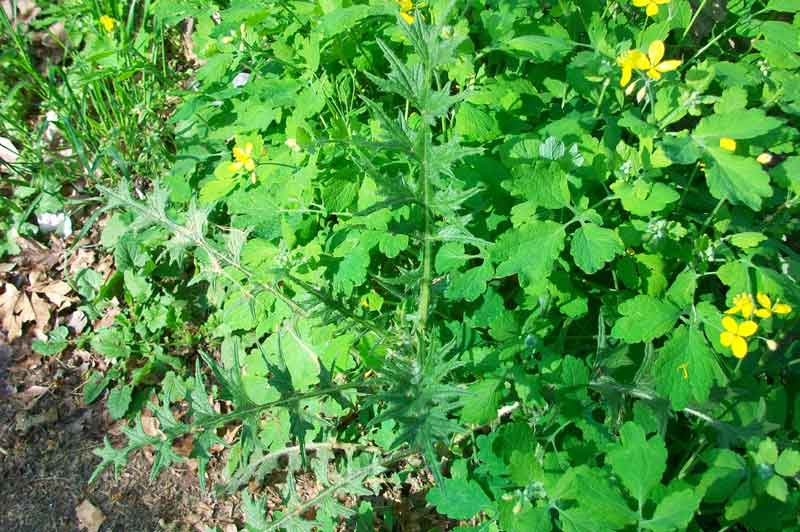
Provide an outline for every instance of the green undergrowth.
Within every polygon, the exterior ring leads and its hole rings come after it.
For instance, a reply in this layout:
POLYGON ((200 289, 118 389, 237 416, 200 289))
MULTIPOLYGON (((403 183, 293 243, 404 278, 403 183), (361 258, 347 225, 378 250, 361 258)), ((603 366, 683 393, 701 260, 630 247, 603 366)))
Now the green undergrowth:
MULTIPOLYGON (((61 130, 92 115, 70 140, 82 170, 104 169, 91 183, 108 215, 100 243, 115 258, 115 273, 106 279, 87 269, 76 279, 86 312, 99 318, 114 300, 121 308, 113 323, 73 340, 107 359, 110 370, 90 375, 85 400, 106 396, 111 416, 130 419, 123 447, 105 443, 97 472, 123 469, 131 452, 154 448, 153 476, 187 457, 177 451, 190 441, 201 484, 220 496, 240 493, 245 530, 392 530, 393 510, 370 502, 383 483, 400 483, 417 467, 432 474, 425 501, 458 531, 787 530, 797 529, 800 410, 797 336, 800 263, 798 252, 800 5, 790 0, 575 2, 444 0, 425 3, 339 0, 221 3, 161 0, 125 8, 85 10, 93 37, 76 48, 65 77, 42 77, 41 99, 48 102, 74 78, 93 113, 73 104, 59 108, 61 130), (183 72, 173 57, 189 19, 197 67, 183 72), (260 485, 282 472, 283 505, 267 509, 260 485), (105 90, 129 107, 94 120, 105 90), (222 457, 225 482, 206 486, 207 468, 222 457), (296 487, 298 475, 316 478, 315 495, 303 499, 296 487), (142 425, 142 415, 158 419, 158 432, 142 425)), ((38 349, 55 354, 74 341, 61 329, 38 349)))

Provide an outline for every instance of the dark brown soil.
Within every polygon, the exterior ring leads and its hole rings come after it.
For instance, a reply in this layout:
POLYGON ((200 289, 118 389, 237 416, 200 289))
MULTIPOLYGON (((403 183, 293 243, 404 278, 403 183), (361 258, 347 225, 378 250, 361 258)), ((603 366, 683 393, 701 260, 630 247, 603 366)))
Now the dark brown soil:
POLYGON ((0 344, 0 480, 0 531, 58 532, 82 530, 76 515, 76 507, 87 499, 106 516, 100 531, 129 531, 190 530, 214 504, 200 494, 195 474, 186 468, 167 471, 155 481, 148 480, 150 466, 145 455, 135 456, 117 480, 109 469, 89 486, 88 481, 99 459, 91 452, 102 443, 103 434, 116 432, 116 428, 107 417, 102 404, 83 405, 79 389, 81 382, 79 368, 61 360, 43 360, 31 353, 25 342, 16 342, 11 346, 0 344), (49 387, 48 391, 33 399, 42 389, 35 386, 49 387))

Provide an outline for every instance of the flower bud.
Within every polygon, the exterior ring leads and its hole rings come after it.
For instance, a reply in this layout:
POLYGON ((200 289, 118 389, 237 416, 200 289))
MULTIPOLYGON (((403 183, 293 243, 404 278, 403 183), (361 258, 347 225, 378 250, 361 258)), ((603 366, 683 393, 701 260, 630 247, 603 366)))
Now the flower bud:
POLYGON ((757 162, 763 165, 767 165, 771 163, 772 161, 772 156, 769 152, 764 152, 757 157, 757 162))
POLYGON ((778 343, 774 340, 770 339, 767 339, 766 342, 767 348, 771 351, 776 351, 778 347, 778 343))

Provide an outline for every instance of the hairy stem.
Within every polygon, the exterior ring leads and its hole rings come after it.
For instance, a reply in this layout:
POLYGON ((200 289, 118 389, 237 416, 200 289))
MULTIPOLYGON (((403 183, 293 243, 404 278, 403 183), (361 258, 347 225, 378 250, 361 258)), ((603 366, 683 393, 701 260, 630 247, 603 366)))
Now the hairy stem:
POLYGON ((420 175, 422 181, 424 224, 423 251, 422 276, 420 287, 418 310, 418 354, 421 358, 426 351, 426 334, 431 298, 432 272, 432 222, 430 208, 432 190, 430 163, 430 146, 431 138, 430 129, 426 128, 422 145, 422 151, 420 159, 421 166, 420 175))

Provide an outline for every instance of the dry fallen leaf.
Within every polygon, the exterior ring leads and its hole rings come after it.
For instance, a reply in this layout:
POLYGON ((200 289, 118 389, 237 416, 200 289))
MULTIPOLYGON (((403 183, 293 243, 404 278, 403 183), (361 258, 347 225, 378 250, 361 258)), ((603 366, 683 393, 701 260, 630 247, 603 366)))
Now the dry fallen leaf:
POLYGON ((40 280, 41 274, 38 272, 32 272, 29 277, 30 283, 30 290, 43 295, 60 309, 65 308, 76 299, 67 295, 73 290, 65 281, 50 281, 45 278, 40 280))
POLYGON ((69 261, 69 271, 73 275, 86 268, 90 268, 96 261, 96 257, 94 252, 85 248, 79 248, 77 252, 73 255, 69 261))
POLYGON ((51 239, 49 247, 45 246, 38 242, 20 237, 16 237, 16 243, 21 249, 21 253, 13 258, 23 270, 27 270, 43 272, 51 272, 62 259, 64 255, 64 245, 62 240, 55 238, 51 239))
POLYGON ((103 315, 99 320, 95 320, 92 327, 96 330, 102 328, 111 326, 114 322, 116 317, 121 311, 119 304, 119 300, 114 296, 109 302, 105 310, 103 315))
POLYGON ((46 332, 50 319, 50 309, 52 305, 39 296, 39 295, 35 293, 30 296, 30 302, 36 317, 35 321, 36 321, 33 333, 41 340, 46 340, 47 338, 46 332))
POLYGON ((65 325, 72 330, 74 334, 79 335, 82 333, 88 323, 88 320, 86 315, 83 311, 77 310, 70 314, 65 325))
POLYGON ((29 299, 25 293, 19 291, 14 285, 8 283, 4 283, 4 290, 0 297, 0 322, 7 336, 7 341, 10 342, 21 336, 22 332, 22 327, 24 323, 36 320, 36 315, 29 299))
POLYGON ((155 417, 144 414, 141 417, 141 422, 143 430, 148 436, 155 437, 159 437, 164 434, 159 430, 159 422, 155 417))
POLYGON ((75 509, 77 517, 81 526, 87 530, 87 532, 98 532, 102 524, 105 520, 104 514, 87 499, 86 499, 75 509))
POLYGON ((44 394, 50 390, 50 387, 36 385, 32 385, 22 392, 15 394, 14 398, 21 402, 24 409, 28 410, 33 407, 36 403, 44 394))

